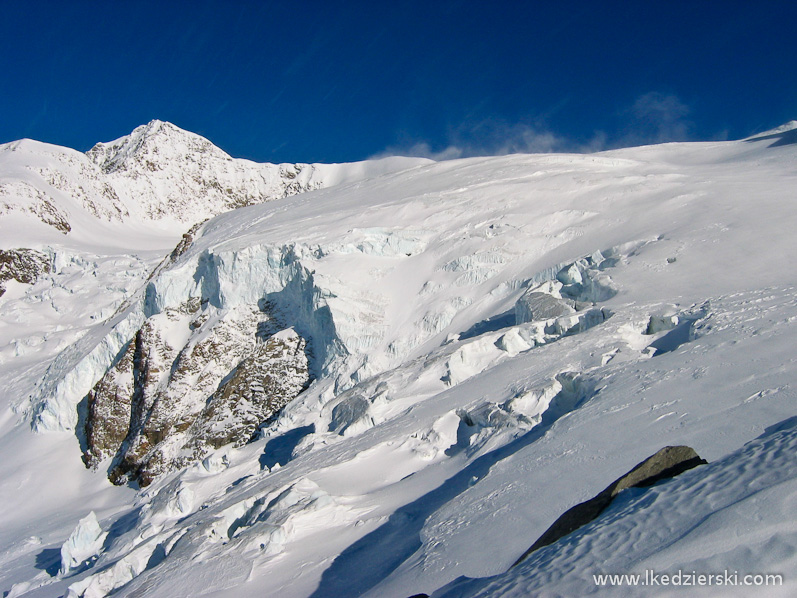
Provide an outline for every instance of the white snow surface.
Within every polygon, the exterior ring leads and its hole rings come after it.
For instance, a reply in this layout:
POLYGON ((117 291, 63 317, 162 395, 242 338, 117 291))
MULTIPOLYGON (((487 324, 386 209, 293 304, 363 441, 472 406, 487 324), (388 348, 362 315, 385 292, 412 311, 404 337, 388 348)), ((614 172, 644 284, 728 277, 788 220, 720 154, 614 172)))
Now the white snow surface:
MULTIPOLYGON (((797 145, 766 140, 667 144, 586 155, 515 155, 440 162, 396 160, 387 163, 307 167, 329 186, 223 213, 201 225, 185 253, 162 262, 188 227, 223 205, 180 222, 168 174, 146 165, 155 158, 224 164, 236 178, 244 167, 201 138, 157 122, 131 135, 83 154, 27 141, 4 146, 0 162, 3 188, 45 190, 73 228, 66 236, 26 207, 5 209, 0 218, 4 246, 49 250, 59 266, 34 285, 11 284, 0 302, 0 455, 0 589, 12 596, 166 596, 405 597, 422 592, 439 596, 683 595, 684 588, 600 586, 592 576, 607 573, 739 572, 783 575, 783 586, 762 588, 703 587, 697 596, 793 595, 797 586, 797 527, 790 516, 797 496, 795 450, 797 283, 794 240, 797 145), (267 302, 286 328, 310 340, 316 379, 255 441, 239 449, 223 447, 202 462, 163 477, 145 489, 110 486, 105 467, 89 472, 80 461, 79 404, 144 320, 192 297, 218 310, 267 302), (593 496, 664 445, 690 445, 710 463, 648 489, 625 490, 597 520, 509 568, 566 509, 593 496), (56 173, 87 167, 114 190, 141 180, 142 203, 133 209, 119 190, 116 204, 97 188, 57 193, 41 186, 42 163, 56 173), (61 569, 62 550, 81 529, 94 537, 66 551, 82 564, 61 569), (108 222, 86 210, 91 203, 102 206, 108 222)), ((21 206, 35 205, 38 192, 16 192, 21 206)))
POLYGON ((61 548, 61 565, 59 574, 66 575, 72 572, 94 557, 98 555, 102 548, 107 535, 99 525, 96 515, 93 511, 79 521, 75 529, 61 548))

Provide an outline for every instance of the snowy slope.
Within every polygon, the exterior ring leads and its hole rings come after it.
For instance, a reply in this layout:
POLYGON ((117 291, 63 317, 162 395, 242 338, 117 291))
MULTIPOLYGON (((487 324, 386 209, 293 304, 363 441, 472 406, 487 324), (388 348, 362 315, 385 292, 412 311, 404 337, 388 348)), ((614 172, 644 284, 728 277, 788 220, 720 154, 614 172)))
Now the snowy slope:
MULTIPOLYGON (((792 466, 795 364, 794 188, 797 153, 786 129, 742 142, 661 145, 588 155, 511 156, 415 164, 403 171, 338 175, 337 186, 224 213, 199 227, 184 251, 158 269, 142 291, 35 372, 17 374, 31 391, 26 410, 4 412, 0 452, 25 462, 2 465, 2 587, 15 595, 316 596, 509 595, 545 590, 549 595, 618 594, 593 583, 591 574, 726 568, 785 575, 784 596, 793 591, 797 557, 792 526, 778 525, 795 496, 792 466), (161 476, 145 489, 109 485, 110 458, 93 471, 81 469, 79 405, 142 327, 151 327, 187 305, 198 305, 207 318, 258 333, 241 315, 255 309, 307 340, 314 382, 248 445, 222 447, 194 464, 161 476), (690 445, 711 463, 646 491, 626 491, 599 520, 506 571, 556 518, 665 445, 690 445)), ((191 319, 176 317, 164 332, 172 349, 191 346, 191 319)), ((126 176, 113 161, 127 142, 114 142, 94 152, 109 176, 126 176)), ((204 405, 207 395, 179 395, 204 405)), ((706 595, 728 595, 725 588, 708 588, 706 595)))
POLYGON ((738 450, 710 465, 648 490, 628 490, 598 521, 570 535, 555 546, 548 547, 503 575, 479 580, 460 580, 438 593, 434 597, 485 596, 519 597, 532 596, 581 596, 611 594, 651 596, 702 595, 747 596, 758 594, 769 596, 792 596, 796 585, 790 578, 794 570, 794 552, 797 547, 797 531, 788 505, 797 490, 797 470, 794 457, 797 439, 797 419, 789 418, 738 450), (592 577, 616 572, 640 577, 613 587, 592 577), (662 575, 679 573, 682 577, 672 582, 662 580, 662 575), (766 574, 785 578, 785 584, 774 578, 767 584, 766 574))
POLYGON ((214 215, 239 206, 270 201, 307 190, 349 182, 430 162, 422 159, 395 158, 350 164, 260 164, 231 157, 202 137, 156 120, 111 143, 100 143, 86 153, 25 139, 0 146, 0 303, 4 314, 0 327, 0 359, 11 405, 18 410, 28 410, 27 398, 53 358, 66 351, 115 313, 140 287, 178 244, 189 241, 192 227, 214 215), (31 270, 23 285, 18 274, 5 275, 3 261, 19 249, 40 267, 31 270))
POLYGON ((428 161, 419 159, 391 158, 376 161, 335 165, 307 164, 262 164, 231 157, 206 139, 165 122, 155 120, 135 129, 131 134, 108 143, 99 143, 85 154, 70 149, 25 139, 0 146, 0 230, 3 248, 70 241, 101 247, 115 247, 130 241, 129 235, 119 235, 121 222, 128 234, 142 235, 147 231, 165 233, 174 239, 175 232, 183 233, 193 224, 230 209, 276 199, 302 192, 410 167, 428 161))

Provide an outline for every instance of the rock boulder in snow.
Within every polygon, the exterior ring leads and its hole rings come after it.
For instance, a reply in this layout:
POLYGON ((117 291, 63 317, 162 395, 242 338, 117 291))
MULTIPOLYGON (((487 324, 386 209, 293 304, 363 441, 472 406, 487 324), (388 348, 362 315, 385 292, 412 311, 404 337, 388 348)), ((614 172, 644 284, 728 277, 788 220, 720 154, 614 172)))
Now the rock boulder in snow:
POLYGON ((558 518, 553 525, 514 563, 517 565, 533 552, 558 540, 598 517, 622 490, 633 487, 645 487, 650 486, 661 480, 672 477, 707 462, 688 446, 667 446, 636 466, 626 474, 616 480, 596 496, 571 508, 558 518))

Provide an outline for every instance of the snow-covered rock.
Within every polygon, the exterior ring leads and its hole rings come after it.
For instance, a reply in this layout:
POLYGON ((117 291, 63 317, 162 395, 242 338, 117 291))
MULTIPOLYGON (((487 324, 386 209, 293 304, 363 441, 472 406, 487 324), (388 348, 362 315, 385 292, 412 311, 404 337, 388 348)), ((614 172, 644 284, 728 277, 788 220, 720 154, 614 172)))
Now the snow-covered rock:
POLYGON ((5 282, 12 280, 25 284, 32 284, 42 275, 50 272, 51 266, 48 256, 38 251, 27 249, 18 249, 4 250, 0 249, 0 298, 5 292, 5 282))

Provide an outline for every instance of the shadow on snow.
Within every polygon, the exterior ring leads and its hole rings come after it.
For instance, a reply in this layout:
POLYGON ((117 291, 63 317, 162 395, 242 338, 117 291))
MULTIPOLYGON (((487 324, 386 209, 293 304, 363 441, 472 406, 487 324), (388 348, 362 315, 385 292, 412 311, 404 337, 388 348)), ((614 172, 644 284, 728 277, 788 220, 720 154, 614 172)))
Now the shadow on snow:
POLYGON ((370 590, 385 579, 422 546, 420 533, 427 518, 486 476, 494 465, 528 446, 543 436, 556 420, 569 411, 551 410, 544 415, 540 424, 509 443, 477 458, 459 472, 425 495, 396 510, 383 525, 357 541, 342 552, 323 573, 320 583, 310 598, 355 598, 370 590))

